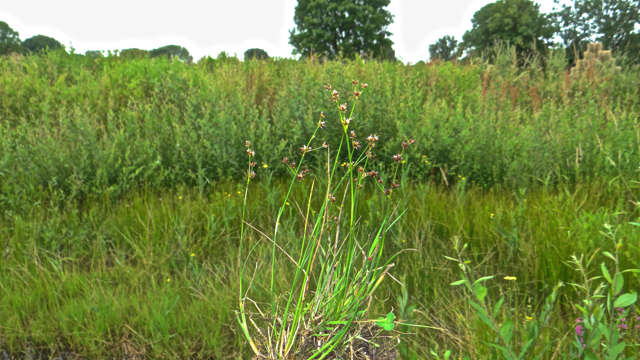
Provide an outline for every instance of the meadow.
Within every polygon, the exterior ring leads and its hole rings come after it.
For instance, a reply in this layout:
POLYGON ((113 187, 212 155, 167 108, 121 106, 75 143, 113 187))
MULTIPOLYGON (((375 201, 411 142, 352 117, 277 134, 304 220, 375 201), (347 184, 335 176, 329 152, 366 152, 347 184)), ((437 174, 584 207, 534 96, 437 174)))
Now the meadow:
MULTIPOLYGON (((463 288, 450 285, 460 279, 459 266, 444 256, 456 258, 463 242, 467 244, 468 267, 479 277, 496 275, 485 283, 489 302, 505 297, 493 316, 512 319, 513 347, 523 346, 530 327, 558 282, 565 283, 534 347, 543 359, 572 359, 580 301, 582 274, 569 263, 573 254, 593 262, 587 276, 602 276, 600 263, 612 264, 605 252, 620 254, 619 269, 640 269, 637 171, 640 164, 640 68, 627 63, 620 69, 594 69, 577 80, 569 75, 563 53, 551 52, 543 63, 535 59, 518 69, 513 53, 502 47, 490 57, 466 63, 409 64, 362 61, 276 60, 241 62, 231 57, 207 58, 194 65, 157 59, 90 58, 56 52, 43 56, 0 58, 0 277, 0 334, 7 351, 19 352, 30 346, 70 349, 92 359, 133 356, 144 358, 251 358, 251 351, 236 322, 239 257, 248 257, 251 288, 258 302, 267 302, 270 264, 275 254, 279 265, 276 287, 283 292, 294 266, 280 252, 274 254, 269 246, 254 246, 263 236, 251 229, 239 248, 245 187, 246 139, 256 151, 256 176, 248 190, 245 218, 257 229, 273 229, 291 177, 281 158, 296 159, 315 130, 321 111, 327 124, 338 123, 325 83, 347 94, 352 78, 369 85, 351 125, 358 135, 378 134, 374 165, 386 182, 391 176, 400 141, 417 140, 404 155, 394 204, 409 210, 387 236, 385 257, 405 249, 378 290, 371 311, 374 318, 393 311, 398 319, 430 328, 399 325, 402 341, 398 348, 402 359, 443 358, 448 349, 454 358, 502 358, 501 350, 485 344, 495 342, 495 335, 470 303, 463 288), (610 238, 623 239, 623 247, 611 246, 610 238)), ((305 232, 304 203, 290 200, 279 223, 281 244, 295 259, 301 232, 305 232)), ((386 197, 367 186, 356 210, 362 233, 375 232, 386 197)), ((323 158, 313 152, 306 155, 311 175, 293 190, 295 199, 305 199, 311 177, 322 183, 323 158)), ((626 318, 624 357, 635 356, 639 335, 634 304, 626 318)), ((637 272, 621 273, 620 292, 630 294, 638 289, 637 272)), ((341 129, 328 126, 317 139, 337 148, 341 129)))

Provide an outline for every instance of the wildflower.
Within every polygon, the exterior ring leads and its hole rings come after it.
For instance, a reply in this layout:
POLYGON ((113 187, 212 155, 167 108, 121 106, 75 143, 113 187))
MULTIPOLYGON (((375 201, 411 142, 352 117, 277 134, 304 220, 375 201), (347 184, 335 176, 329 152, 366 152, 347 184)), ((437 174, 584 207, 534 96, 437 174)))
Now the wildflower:
POLYGON ((364 170, 362 166, 359 166, 357 170, 359 171, 357 172, 363 172, 364 170))
POLYGON ((250 145, 250 141, 246 140, 245 142, 245 146, 249 147, 250 145))
POLYGON ((328 83, 325 87, 326 90, 331 90, 331 85, 329 84, 328 83))
POLYGON ((403 141, 401 144, 403 148, 403 149, 407 149, 409 145, 408 143, 403 141))
POLYGON ((302 181, 304 179, 305 175, 306 174, 302 171, 296 175, 296 179, 299 181, 302 181))
POLYGON ((368 176, 372 177, 376 177, 378 176, 378 172, 376 171, 370 171, 369 173, 368 171, 368 176))
POLYGON ((529 321, 530 321, 534 318, 527 316, 526 316, 526 320, 529 321))
POLYGON ((391 189, 385 189, 384 192, 385 196, 390 196, 391 192, 391 189))
POLYGON ((349 125, 349 124, 352 120, 352 118, 347 118, 342 121, 343 125, 349 125))
POLYGON ((305 175, 310 173, 310 170, 306 168, 303 170, 303 171, 305 175))
POLYGON ((360 149, 361 147, 361 146, 358 141, 353 140, 353 143, 352 141, 354 149, 360 149))
POLYGON ((403 160, 402 160, 401 164, 402 162, 403 164, 407 161, 403 160))
POLYGON ((349 136, 352 138, 356 138, 356 135, 354 130, 351 130, 349 136))
POLYGON ((383 180, 382 179, 378 179, 377 181, 379 184, 383 184, 383 180))
POLYGON ((399 187, 400 185, 395 182, 393 182, 392 187, 392 189, 395 189, 399 187))
POLYGON ((508 276, 504 277, 504 279, 509 281, 513 281, 517 280, 517 278, 513 276, 508 276))
POLYGON ((250 178, 255 178, 256 174, 254 171, 251 171, 250 176, 250 178))
POLYGON ((282 161, 283 164, 287 164, 288 162, 288 157, 284 157, 282 161))
POLYGON ((196 254, 192 253, 191 256, 194 257, 195 255, 196 254))
POLYGON ((328 198, 332 203, 335 202, 336 198, 331 194, 329 194, 328 198))
POLYGON ((423 158, 427 157, 427 155, 422 155, 422 159, 423 158))
POLYGON ((320 121, 318 124, 319 127, 323 129, 327 126, 326 125, 325 121, 320 121))
POLYGON ((357 99, 361 94, 361 92, 359 91, 354 91, 354 94, 357 99))
POLYGON ((268 165, 267 164, 263 164, 263 168, 268 168, 268 165))
POLYGON ((250 162, 249 166, 250 164, 250 167, 253 167, 257 164, 254 162, 250 162))
POLYGON ((330 146, 325 142, 323 141, 322 147, 324 148, 328 148, 330 146))
POLYGON ((171 281, 169 277, 167 280, 167 282, 170 282, 171 281))
POLYGON ((366 154, 369 159, 370 157, 370 159, 376 156, 369 150, 367 150, 366 154))
POLYGON ((466 180, 466 178, 464 177, 462 177, 462 180, 466 180))
POLYGON ((182 196, 179 196, 179 200, 183 199, 182 198, 182 196))
POLYGON ((399 154, 395 155, 391 158, 395 161, 398 162, 398 163, 402 161, 402 156, 399 154))
POLYGON ((306 145, 304 145, 300 148, 301 152, 302 150, 304 154, 305 153, 311 150, 311 147, 306 145))
POLYGON ((323 111, 321 111, 320 117, 323 118, 325 118, 325 114, 324 116, 323 111))
POLYGON ((347 108, 347 104, 345 102, 343 105, 342 103, 339 107, 340 111, 345 112, 346 112, 347 108))
POLYGON ((249 156, 255 156, 255 152, 252 150, 248 149, 247 152, 249 156))
POLYGON ((334 101, 338 101, 339 97, 339 93, 334 89, 332 93, 332 97, 334 101))
POLYGON ((242 192, 240 191, 238 191, 238 194, 242 194, 242 192))
POLYGON ((292 161, 290 165, 290 169, 291 167, 292 169, 296 167, 296 162, 294 161, 292 161))
POLYGON ((365 83, 365 84, 360 85, 364 88, 367 88, 368 86, 369 85, 365 83))
POLYGON ((490 215, 492 219, 494 216, 494 214, 492 213, 490 215))
POLYGON ((352 83, 354 86, 358 84, 358 81, 356 80, 352 80, 352 83))
POLYGON ((371 134, 370 136, 366 138, 366 142, 367 141, 370 143, 376 143, 374 142, 378 141, 378 136, 374 134, 371 134))
POLYGON ((290 205, 289 202, 284 203, 287 205, 290 205))

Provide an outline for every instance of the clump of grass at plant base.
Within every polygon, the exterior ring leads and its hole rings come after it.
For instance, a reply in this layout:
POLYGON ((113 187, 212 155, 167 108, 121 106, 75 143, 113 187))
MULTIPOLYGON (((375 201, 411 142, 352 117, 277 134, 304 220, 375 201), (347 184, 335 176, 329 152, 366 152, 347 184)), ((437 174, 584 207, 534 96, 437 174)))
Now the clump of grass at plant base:
MULTIPOLYGON (((238 309, 237 263, 244 185, 236 182, 215 182, 206 196, 193 188, 179 188, 172 192, 135 191, 116 202, 89 201, 62 207, 34 206, 28 216, 3 217, 0 221, 0 292, 0 335, 11 352, 23 351, 26 339, 39 346, 62 347, 66 345, 90 359, 121 357, 127 348, 151 358, 164 356, 168 359, 203 358, 250 358, 253 353, 237 323, 233 310, 238 309)), ((435 327, 443 330, 396 326, 400 331, 415 333, 404 337, 397 349, 408 358, 431 358, 431 350, 442 356, 447 349, 456 357, 485 358, 492 356, 483 341, 495 341, 489 329, 477 332, 475 312, 461 288, 449 285, 459 279, 459 267, 442 256, 453 254, 451 239, 457 236, 468 244, 467 257, 476 276, 496 276, 487 284, 487 300, 496 301, 505 296, 501 310, 512 316, 515 329, 526 329, 527 318, 535 316, 557 282, 581 284, 584 277, 567 264, 573 254, 592 260, 589 276, 603 276, 599 266, 604 261, 613 274, 611 260, 602 253, 609 250, 609 240, 601 233, 603 224, 619 225, 616 236, 626 242, 621 249, 620 270, 640 267, 640 252, 634 240, 640 236, 640 228, 627 223, 637 222, 638 210, 627 199, 630 193, 637 196, 638 189, 625 187, 632 179, 611 179, 557 189, 540 187, 524 191, 484 190, 471 186, 453 191, 440 186, 413 182, 402 176, 397 193, 401 208, 411 209, 389 232, 381 258, 388 258, 402 249, 415 248, 418 252, 405 252, 395 260, 392 274, 406 286, 406 301, 403 288, 394 281, 383 281, 377 290, 384 294, 371 304, 370 318, 386 316, 393 307, 396 320, 435 327)), ((562 352, 555 359, 573 347, 576 321, 583 314, 571 304, 579 304, 579 293, 566 285, 537 344, 562 352)), ((272 228, 289 185, 281 181, 264 176, 253 180, 245 219, 257 228, 272 228)), ((269 303, 272 248, 259 244, 246 262, 253 278, 251 293, 269 303)), ((288 204, 281 219, 280 244, 296 259, 301 245, 295 234, 305 230, 294 201, 288 204)), ((371 233, 384 218, 383 206, 386 201, 382 193, 365 188, 367 201, 358 203, 362 233, 371 233)), ((279 261, 274 288, 285 290, 296 267, 280 252, 276 252, 279 261)), ((624 293, 637 292, 637 274, 624 273, 624 293)), ((262 237, 251 231, 244 240, 242 259, 262 237)), ((303 200, 306 192, 294 187, 292 197, 303 200)), ((312 197, 312 208, 320 207, 324 198, 312 197)), ((317 178, 315 188, 327 187, 321 176, 317 178)), ((630 329, 635 326, 633 315, 627 317, 630 329)))
MULTIPOLYGON (((640 111, 640 67, 624 65, 622 71, 611 73, 604 72, 572 81, 567 73, 567 63, 562 51, 546 54, 544 69, 535 58, 523 68, 516 68, 512 53, 503 47, 486 59, 468 64, 405 65, 400 62, 291 60, 243 61, 233 58, 204 60, 196 65, 161 59, 96 58, 52 52, 44 56, 0 58, 0 213, 27 215, 34 203, 59 205, 69 201, 112 201, 141 188, 165 190, 184 185, 206 191, 213 181, 243 180, 246 157, 243 141, 249 136, 257 150, 256 163, 270 166, 255 171, 287 177, 286 169, 274 166, 294 149, 307 141, 316 127, 317 115, 328 103, 318 84, 340 84, 338 90, 344 94, 352 77, 371 79, 368 100, 359 110, 353 129, 360 134, 377 133, 380 137, 377 150, 385 172, 391 172, 397 143, 409 137, 418 140, 408 159, 407 172, 416 179, 455 184, 459 175, 484 188, 531 188, 544 182, 553 185, 611 179, 621 174, 632 179, 640 161, 638 145, 638 115, 640 111)), ((309 164, 321 164, 325 160, 317 153, 308 153, 309 164)), ((337 121, 337 114, 327 113, 327 122, 337 121)), ((340 129, 327 129, 335 138, 340 129)))
MULTIPOLYGON (((332 91, 331 96, 339 115, 339 122, 326 124, 324 112, 320 113, 316 129, 308 141, 299 148, 301 155, 286 157, 281 161, 290 169, 290 184, 277 215, 273 230, 259 229, 244 221, 247 206, 243 207, 240 246, 242 250, 245 224, 271 242, 271 277, 268 309, 262 310, 249 290, 243 292, 243 282, 251 284, 246 266, 248 262, 238 259, 239 299, 238 322, 257 359, 338 359, 348 357, 352 359, 395 359, 397 334, 381 334, 393 330, 395 324, 393 312, 376 320, 369 319, 369 310, 376 290, 395 265, 392 261, 398 254, 386 259, 381 257, 388 232, 405 213, 391 197, 398 185, 396 181, 403 154, 415 141, 408 139, 397 146, 400 152, 392 157, 397 164, 394 172, 384 177, 377 170, 379 163, 375 157, 375 146, 380 137, 374 134, 359 137, 353 129, 354 113, 358 101, 368 86, 353 79, 353 92, 340 100, 340 93, 327 84, 324 89, 332 91), (381 222, 373 225, 373 233, 363 233, 357 219, 363 215, 356 211, 359 202, 365 202, 363 187, 367 183, 388 198, 381 211, 384 215, 381 222), (296 233, 299 257, 293 259, 279 243, 279 225, 289 200, 295 203, 304 226, 302 233, 296 233), (277 260, 276 251, 281 252, 295 265, 295 270, 287 279, 289 285, 279 295, 274 287, 274 278, 282 257, 277 260), (314 151, 326 152, 325 171, 310 175, 311 171, 306 167, 305 156, 314 151), (342 128, 340 140, 328 138, 321 132, 332 127, 342 128), (326 189, 313 190, 317 178, 326 174, 326 189), (307 198, 297 199, 290 196, 294 187, 300 187, 307 198), (319 207, 311 207, 314 195, 323 199, 319 207), (348 154, 347 162, 339 165, 341 151, 348 154), (332 157, 331 149, 337 149, 332 157)), ((256 151, 247 149, 249 159, 246 178, 245 203, 250 191, 250 182, 256 175, 253 169, 257 164, 252 161, 256 151)), ((250 254, 259 244, 252 246, 250 254)), ((248 148, 251 141, 244 142, 248 148)))

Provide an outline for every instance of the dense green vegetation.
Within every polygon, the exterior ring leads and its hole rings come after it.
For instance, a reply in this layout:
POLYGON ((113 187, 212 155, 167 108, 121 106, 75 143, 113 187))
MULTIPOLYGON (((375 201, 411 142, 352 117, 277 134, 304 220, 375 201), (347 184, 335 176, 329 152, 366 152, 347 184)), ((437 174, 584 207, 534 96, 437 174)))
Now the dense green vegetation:
MULTIPOLYGON (((139 352, 153 358, 248 358, 251 354, 233 313, 238 308, 238 257, 249 256, 252 300, 268 303, 272 247, 265 245, 248 252, 262 237, 250 229, 238 254, 247 157, 245 139, 256 152, 256 178, 249 188, 246 220, 258 229, 272 231, 291 176, 281 158, 298 159, 323 111, 328 125, 338 123, 335 107, 322 85, 331 83, 351 105, 351 79, 369 84, 350 127, 361 139, 373 132, 380 137, 371 165, 387 183, 400 142, 410 138, 417 140, 404 156, 400 185, 391 200, 408 211, 387 236, 384 257, 404 250, 390 274, 406 285, 407 301, 399 284, 388 277, 381 284, 371 310, 373 319, 394 310, 397 318, 438 329, 397 327, 407 334, 399 349, 404 358, 428 358, 436 348, 473 359, 498 358, 499 352, 483 344, 495 340, 466 301, 463 288, 449 285, 460 278, 458 266, 443 256, 456 256, 453 239, 469 244, 466 255, 476 276, 497 275, 487 285, 489 302, 507 294, 498 317, 514 318, 514 347, 521 347, 526 327, 557 283, 579 282, 581 275, 566 264, 573 254, 595 258, 591 276, 601 275, 599 264, 610 260, 602 252, 614 252, 602 225, 611 224, 623 242, 620 268, 640 268, 637 219, 639 150, 640 70, 632 66, 591 68, 579 77, 569 77, 563 52, 552 52, 543 64, 532 58, 525 68, 516 67, 515 52, 500 48, 484 59, 469 64, 445 63, 411 66, 393 62, 257 60, 242 62, 235 58, 204 59, 196 65, 159 58, 82 57, 55 51, 40 56, 0 58, 0 269, 0 333, 10 351, 19 351, 25 339, 42 346, 70 348, 96 359, 139 352)), ((569 358, 580 295, 565 285, 535 351, 550 347, 542 358, 569 358)), ((320 152, 309 152, 309 177, 297 187, 280 223, 280 243, 295 259, 305 221, 299 210, 312 179, 324 174, 320 152)), ((383 195, 368 187, 356 210, 363 235, 375 230, 383 216, 383 195)), ((278 251, 277 292, 286 291, 292 264, 278 251)), ((329 125, 310 144, 317 149, 324 140, 337 149, 341 129, 329 125)), ((624 292, 637 291, 637 274, 625 273, 624 292)), ((639 343, 637 331, 624 334, 628 344, 639 343)), ((315 186, 322 190, 322 175, 315 186)))

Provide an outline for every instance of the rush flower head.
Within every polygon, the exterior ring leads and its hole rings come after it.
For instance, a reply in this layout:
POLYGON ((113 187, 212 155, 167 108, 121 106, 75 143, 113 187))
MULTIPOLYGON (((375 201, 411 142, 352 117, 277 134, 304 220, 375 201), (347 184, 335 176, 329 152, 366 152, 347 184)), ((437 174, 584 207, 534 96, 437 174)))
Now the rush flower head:
POLYGON ((371 177, 376 177, 378 176, 378 172, 376 171, 370 171, 366 174, 371 177))
POLYGON ((372 158, 376 156, 369 150, 367 150, 366 155, 370 160, 372 158))
POLYGON ((247 152, 249 156, 255 156, 255 152, 253 150, 247 149, 247 152))
POLYGON ((325 114, 324 116, 323 111, 321 111, 320 117, 323 118, 325 118, 325 114))
POLYGON ((304 154, 305 153, 311 150, 311 147, 306 145, 304 145, 300 148, 301 152, 302 150, 304 154))
POLYGON ((250 145, 250 141, 246 140, 245 142, 245 146, 249 147, 250 145))
POLYGON ((324 148, 328 148, 330 146, 325 142, 323 141, 322 147, 324 148))
POLYGON ((389 196, 391 193, 391 189, 385 189, 384 192, 385 196, 389 196))
POLYGON ((359 84, 358 83, 358 81, 356 80, 352 80, 352 84, 355 85, 359 84))
POLYGON ((378 179, 377 182, 382 185, 383 184, 383 180, 382 179, 378 179))
POLYGON ((357 172, 363 172, 364 170, 362 166, 359 166, 357 170, 359 171, 357 172))
POLYGON ((370 143, 376 143, 374 142, 378 141, 378 136, 374 134, 371 134, 370 136, 365 139, 370 143))
POLYGON ((414 139, 410 139, 409 141, 409 145, 411 145, 415 143, 415 140, 414 139))
POLYGON ((354 149, 360 149, 362 147, 359 143, 358 141, 354 140, 352 141, 354 149))
POLYGON ((250 178, 255 178, 256 174, 254 171, 251 171, 250 175, 249 173, 250 178))
POLYGON ((302 172, 306 175, 310 173, 310 170, 307 168, 305 168, 302 172))
POLYGON ((328 198, 332 203, 336 201, 336 198, 331 194, 329 194, 328 198))
POLYGON ((292 161, 290 165, 290 168, 295 168, 296 166, 296 162, 294 161, 292 161))
POLYGON ((319 121, 318 126, 323 129, 327 126, 326 125, 325 121, 319 121))
POLYGON ((351 130, 349 136, 352 138, 356 138, 356 135, 354 130, 351 130))
POLYGON ((347 104, 346 103, 339 105, 339 107, 340 111, 345 112, 347 111, 347 104))
POLYGON ((283 164, 287 164, 289 159, 287 158, 289 157, 284 157, 282 161, 283 164))
POLYGON ((402 145, 403 149, 407 149, 409 145, 408 143, 403 141, 401 145, 402 145))
POLYGON ((359 184, 358 187, 358 189, 362 189, 363 185, 361 184, 359 184))
POLYGON ((256 162, 250 162, 250 167, 254 167, 256 164, 256 162))
POLYGON ((302 171, 296 175, 296 178, 298 181, 302 181, 304 178, 306 174, 305 175, 304 171, 302 171))
POLYGON ((349 125, 349 123, 354 119, 350 118, 347 118, 343 120, 343 125, 349 125))
POLYGON ((402 161, 402 156, 399 154, 392 156, 392 158, 393 160, 399 163, 402 161))
POLYGON ((368 84, 365 83, 365 84, 360 85, 363 87, 363 89, 368 87, 368 84))
POLYGON ((400 185, 395 182, 393 182, 392 187, 392 189, 395 189, 399 187, 400 185))
POLYGON ((339 95, 338 91, 334 89, 332 93, 332 97, 334 101, 338 101, 339 97, 339 95))
POLYGON ((326 90, 331 90, 331 86, 332 85, 328 84, 324 87, 326 90))
POLYGON ((354 91, 354 94, 357 99, 361 94, 361 92, 359 91, 354 91))

